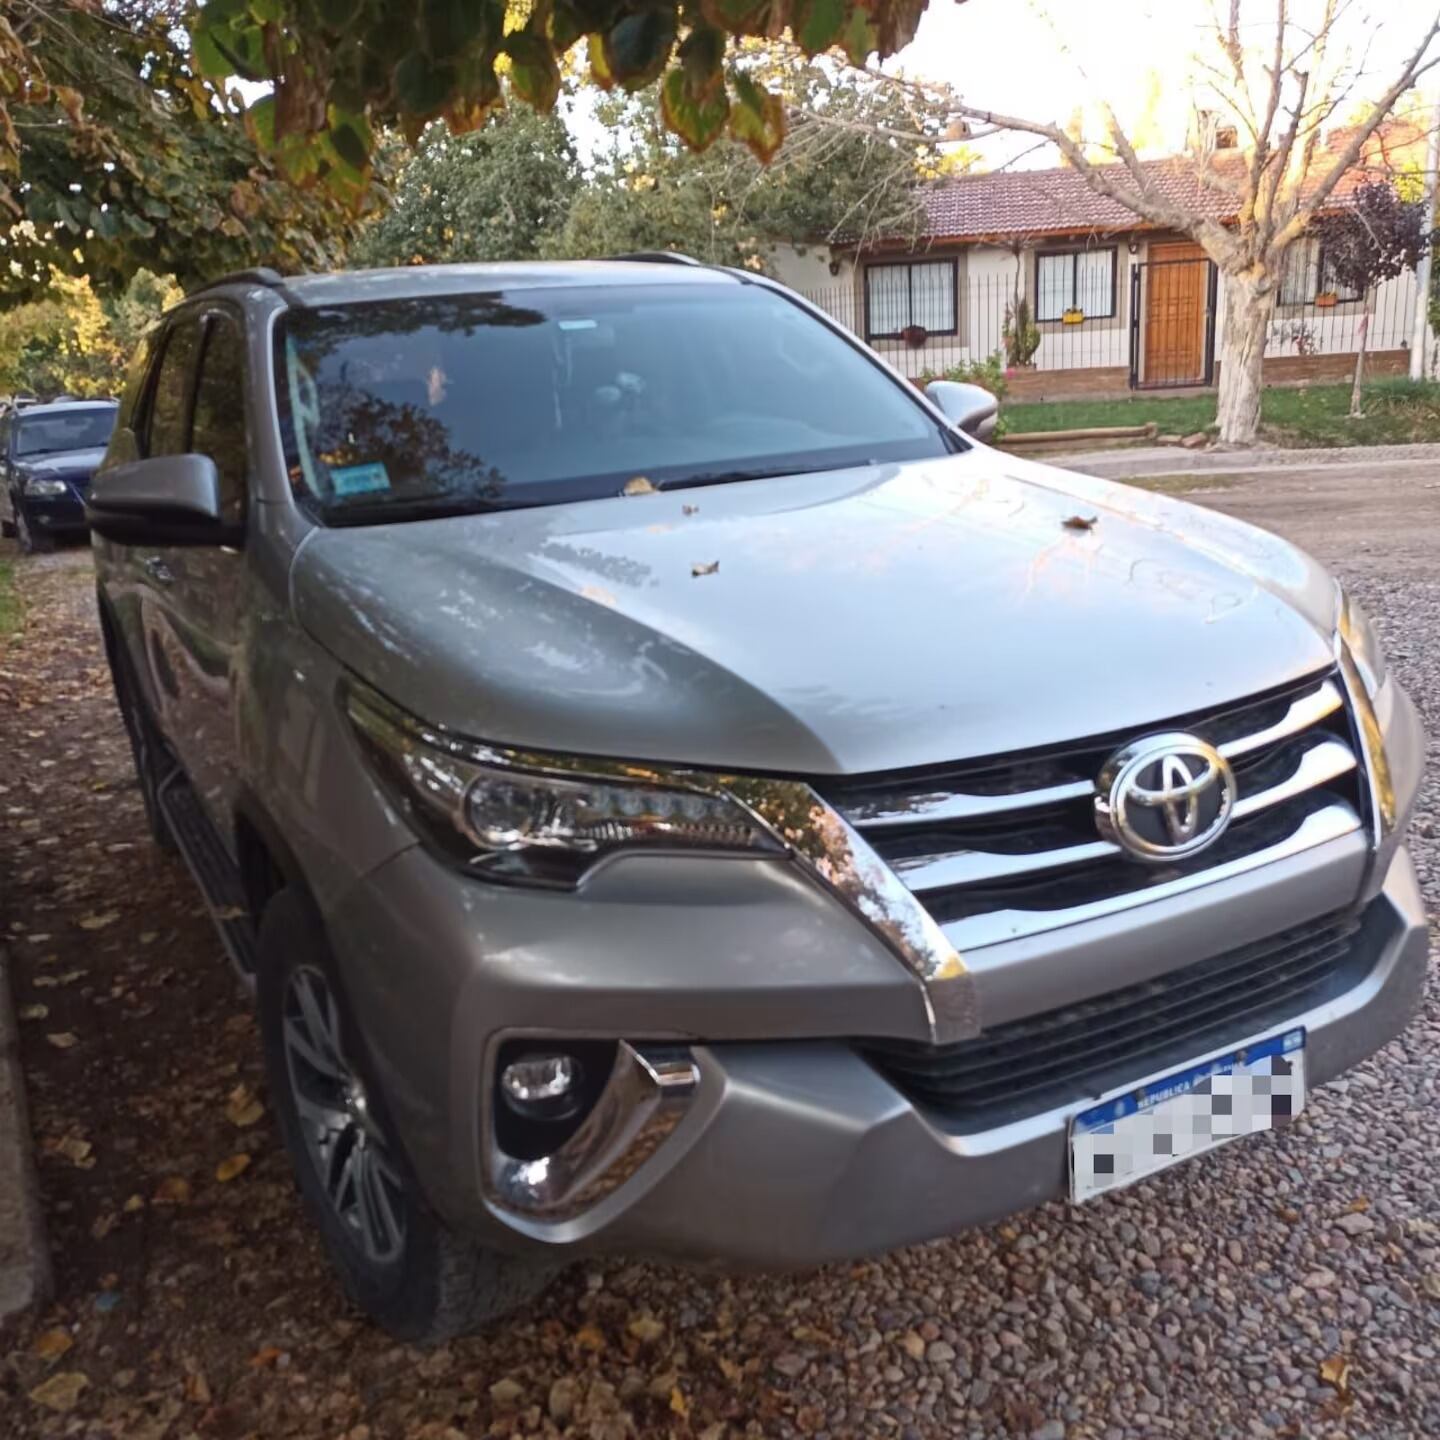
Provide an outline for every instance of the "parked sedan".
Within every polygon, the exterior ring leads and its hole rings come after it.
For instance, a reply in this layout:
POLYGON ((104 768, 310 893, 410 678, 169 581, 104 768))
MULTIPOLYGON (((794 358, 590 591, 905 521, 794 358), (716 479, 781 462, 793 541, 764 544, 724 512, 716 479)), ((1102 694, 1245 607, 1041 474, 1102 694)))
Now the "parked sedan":
POLYGON ((17 536, 23 552, 30 553, 50 549, 55 539, 65 535, 81 536, 86 532, 84 505, 91 478, 103 456, 115 423, 117 407, 114 401, 68 401, 28 406, 0 419, 0 465, 4 472, 0 492, 0 533, 17 536))

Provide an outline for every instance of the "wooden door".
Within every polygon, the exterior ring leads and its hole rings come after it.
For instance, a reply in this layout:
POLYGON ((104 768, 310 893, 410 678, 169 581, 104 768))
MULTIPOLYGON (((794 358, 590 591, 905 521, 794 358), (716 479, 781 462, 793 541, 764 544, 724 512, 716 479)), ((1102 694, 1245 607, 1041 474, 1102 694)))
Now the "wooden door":
POLYGON ((1145 304, 1145 365, 1142 384, 1203 383, 1205 370, 1205 318, 1209 285, 1209 267, 1202 249, 1191 242, 1150 244, 1146 269, 1145 304))

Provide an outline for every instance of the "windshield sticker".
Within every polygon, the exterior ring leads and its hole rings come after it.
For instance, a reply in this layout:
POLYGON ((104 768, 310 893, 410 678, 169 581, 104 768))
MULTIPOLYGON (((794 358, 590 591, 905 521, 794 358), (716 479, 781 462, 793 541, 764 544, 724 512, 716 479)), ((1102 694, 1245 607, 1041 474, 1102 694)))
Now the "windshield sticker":
POLYGON ((344 497, 390 490, 391 486, 387 470, 381 461, 362 464, 330 468, 329 472, 334 495, 338 497, 344 497))

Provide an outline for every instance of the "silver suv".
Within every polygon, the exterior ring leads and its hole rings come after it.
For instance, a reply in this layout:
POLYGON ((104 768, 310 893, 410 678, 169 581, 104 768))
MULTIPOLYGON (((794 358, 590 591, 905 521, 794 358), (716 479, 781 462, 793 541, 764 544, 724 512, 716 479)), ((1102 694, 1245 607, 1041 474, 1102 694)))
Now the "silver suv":
POLYGON ((763 278, 654 257, 583 265, 463 266, 292 278, 247 271, 186 299, 136 357, 114 439, 89 497, 104 637, 156 841, 183 854, 258 1005, 272 1102, 305 1199, 353 1298, 399 1336, 433 1339, 505 1313, 576 1253, 622 1250, 763 1266, 810 1264, 931 1238, 1061 1196, 1086 1201, 1183 1157, 1292 1119, 1314 1087, 1397 1034, 1418 1001, 1428 940, 1404 832, 1418 786, 1423 735, 1362 614, 1320 567, 1281 540, 1185 503, 1016 459, 980 444, 995 402, 964 385, 917 390, 803 300, 763 278))

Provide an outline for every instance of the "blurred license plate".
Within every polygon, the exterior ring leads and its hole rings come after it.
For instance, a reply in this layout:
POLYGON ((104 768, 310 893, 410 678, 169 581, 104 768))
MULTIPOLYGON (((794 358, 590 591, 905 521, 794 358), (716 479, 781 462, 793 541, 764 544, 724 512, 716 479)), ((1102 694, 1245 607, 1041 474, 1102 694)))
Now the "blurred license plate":
POLYGON ((1178 1162, 1249 1134, 1283 1127, 1299 1114, 1305 1102, 1304 1029, 1293 1029, 1246 1048, 1178 1071, 1149 1085, 1108 1099, 1072 1117, 1070 1128, 1070 1191, 1072 1200, 1081 1201, 1134 1182, 1178 1162))

